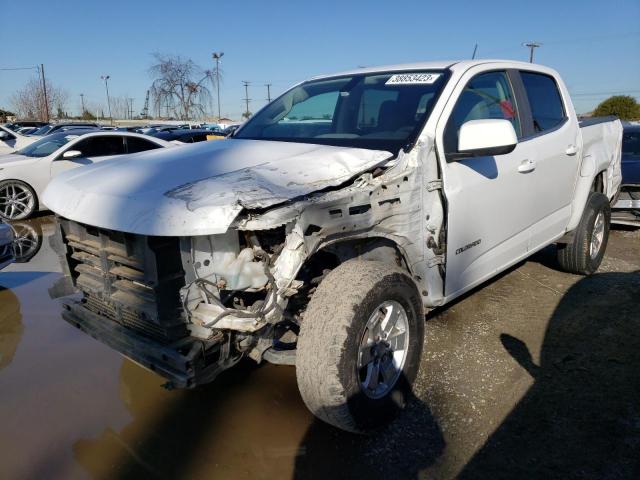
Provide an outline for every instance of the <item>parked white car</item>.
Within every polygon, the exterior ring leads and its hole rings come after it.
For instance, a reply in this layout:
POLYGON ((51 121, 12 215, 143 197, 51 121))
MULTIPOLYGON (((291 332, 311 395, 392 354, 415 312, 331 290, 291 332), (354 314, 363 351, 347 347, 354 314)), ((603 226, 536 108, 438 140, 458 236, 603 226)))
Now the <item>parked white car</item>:
POLYGON ((0 270, 1 270, 8 265, 14 261, 14 257, 13 242, 14 238, 13 231, 9 225, 0 222, 0 270))
POLYGON ((38 140, 38 137, 32 137, 13 131, 2 125, 0 125, 0 155, 13 152, 13 151, 18 150, 38 140))
POLYGON ((171 146, 171 144, 163 140, 134 133, 95 131, 88 133, 70 131, 48 135, 11 154, 0 155, 0 218, 6 220, 19 220, 29 218, 33 213, 46 208, 40 200, 43 192, 51 179, 60 172, 106 160, 122 155, 171 146))
POLYGON ((65 173, 52 181, 43 198, 61 220, 56 239, 66 276, 84 296, 65 299, 63 319, 183 388, 207 383, 245 356, 257 361, 295 365, 299 391, 308 408, 323 421, 352 432, 369 431, 389 419, 409 393, 419 365, 424 336, 426 311, 444 305, 548 245, 557 243, 559 267, 577 274, 595 273, 605 253, 609 231, 610 203, 619 192, 622 127, 618 120, 596 119, 579 125, 568 90, 556 70, 528 63, 480 60, 428 63, 361 69, 312 79, 295 86, 250 118, 230 139, 141 154, 130 159, 65 173))

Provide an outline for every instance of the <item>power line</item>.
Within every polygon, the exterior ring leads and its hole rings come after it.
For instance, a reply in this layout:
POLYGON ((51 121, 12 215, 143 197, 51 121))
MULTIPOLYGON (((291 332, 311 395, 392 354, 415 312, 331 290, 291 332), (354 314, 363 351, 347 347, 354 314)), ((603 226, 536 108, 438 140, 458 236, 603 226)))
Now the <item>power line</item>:
POLYGON ((640 90, 619 90, 621 91, 599 92, 588 92, 570 93, 571 96, 590 96, 611 95, 629 94, 634 93, 640 93, 640 90))
POLYGON ((0 68, 0 71, 8 71, 27 70, 38 70, 39 68, 38 66, 34 66, 32 67, 16 67, 0 68))

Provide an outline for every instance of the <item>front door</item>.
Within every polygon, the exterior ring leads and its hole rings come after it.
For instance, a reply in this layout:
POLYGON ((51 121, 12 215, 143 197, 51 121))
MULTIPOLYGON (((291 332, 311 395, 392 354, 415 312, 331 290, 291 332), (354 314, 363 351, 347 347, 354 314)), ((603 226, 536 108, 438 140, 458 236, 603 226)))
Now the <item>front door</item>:
POLYGON ((510 74, 502 69, 474 74, 470 71, 462 80, 459 88, 452 96, 438 127, 438 132, 442 132, 439 148, 448 159, 443 164, 444 191, 448 209, 445 297, 455 296, 480 283, 517 259, 526 256, 529 228, 533 221, 535 208, 529 166, 536 158, 536 152, 525 144, 518 144, 512 152, 502 155, 467 158, 456 157, 459 128, 467 121, 481 119, 506 119, 511 121, 519 139, 522 135, 521 118, 515 97, 510 74))
POLYGON ((51 164, 51 178, 64 171, 86 165, 105 160, 125 153, 124 139, 122 136, 110 135, 108 136, 93 136, 83 139, 69 146, 65 151, 76 150, 81 151, 81 156, 70 159, 63 158, 61 153, 51 164))

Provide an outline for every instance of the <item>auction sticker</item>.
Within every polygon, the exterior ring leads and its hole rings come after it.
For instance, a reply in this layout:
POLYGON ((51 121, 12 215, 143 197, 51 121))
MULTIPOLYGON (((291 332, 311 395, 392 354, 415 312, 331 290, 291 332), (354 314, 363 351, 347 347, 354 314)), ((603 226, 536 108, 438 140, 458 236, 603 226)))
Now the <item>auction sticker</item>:
POLYGON ((432 84, 442 75, 439 73, 404 73, 402 74, 394 74, 386 81, 385 85, 396 85, 419 84, 432 84))

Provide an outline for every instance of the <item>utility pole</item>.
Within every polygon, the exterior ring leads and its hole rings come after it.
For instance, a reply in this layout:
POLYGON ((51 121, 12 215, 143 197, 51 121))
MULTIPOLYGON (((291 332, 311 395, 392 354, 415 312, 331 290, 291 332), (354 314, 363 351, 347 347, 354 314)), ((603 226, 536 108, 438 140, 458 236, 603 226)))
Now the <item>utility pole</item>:
POLYGON ((476 43, 474 48, 472 56, 472 60, 476 58, 477 51, 478 47, 478 44, 476 43))
POLYGON ((100 78, 105 81, 105 86, 107 98, 109 115, 110 119, 110 124, 113 125, 113 120, 111 112, 110 104, 110 100, 108 88, 108 81, 111 77, 108 75, 104 75, 100 78))
POLYGON ((522 45, 530 49, 529 63, 533 63, 534 53, 535 48, 539 48, 542 44, 538 42, 527 42, 529 43, 525 43, 522 45))
POLYGON ((145 101, 141 116, 146 119, 148 119, 149 115, 149 90, 147 90, 146 93, 145 101))
POLYGON ((217 98, 218 120, 219 121, 221 117, 220 94, 220 87, 219 64, 220 60, 224 54, 224 52, 213 52, 212 57, 216 62, 216 78, 217 98))
POLYGON ((84 98, 84 94, 82 93, 80 94, 81 100, 81 104, 82 108, 81 117, 84 117, 85 109, 84 98))
POLYGON ((134 98, 130 97, 127 100, 127 105, 128 115, 129 119, 133 119, 133 104, 134 98))
POLYGON ((46 116, 45 121, 49 122, 50 117, 49 112, 48 99, 47 92, 46 83, 43 64, 40 64, 40 68, 42 84, 43 92, 44 95, 45 111, 46 116))
POLYGON ((264 85, 267 87, 267 101, 270 102, 271 102, 270 87, 272 84, 269 83, 264 85))
POLYGON ((246 107, 245 113, 244 117, 248 119, 250 115, 249 106, 250 98, 249 100, 248 91, 248 87, 250 83, 249 81, 242 81, 243 84, 245 88, 245 97, 244 99, 246 107))

